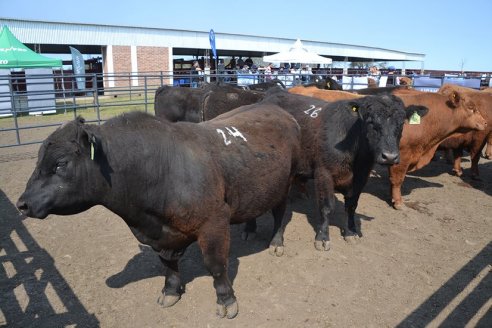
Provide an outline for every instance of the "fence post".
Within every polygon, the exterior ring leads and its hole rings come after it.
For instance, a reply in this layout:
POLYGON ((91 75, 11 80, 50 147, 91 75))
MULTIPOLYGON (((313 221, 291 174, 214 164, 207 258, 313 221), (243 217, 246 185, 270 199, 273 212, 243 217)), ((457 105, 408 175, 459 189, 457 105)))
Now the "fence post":
POLYGON ((144 96, 144 106, 146 114, 148 111, 148 96, 147 91, 148 93, 147 82, 147 76, 144 76, 144 91, 145 89, 144 96))
POLYGON ((97 83, 96 74, 93 74, 92 79, 92 85, 94 101, 94 105, 96 106, 97 116, 97 120, 99 125, 101 124, 100 111, 100 109, 98 97, 98 92, 97 83))
MULTIPOLYGON (((12 76, 8 76, 10 95, 11 103, 13 111, 15 128, 16 134, 17 145, 20 145, 20 136, 18 123, 17 116, 17 109, 15 103, 15 99, 12 82, 12 76)), ((20 96, 19 98, 19 105, 20 103, 20 96)))

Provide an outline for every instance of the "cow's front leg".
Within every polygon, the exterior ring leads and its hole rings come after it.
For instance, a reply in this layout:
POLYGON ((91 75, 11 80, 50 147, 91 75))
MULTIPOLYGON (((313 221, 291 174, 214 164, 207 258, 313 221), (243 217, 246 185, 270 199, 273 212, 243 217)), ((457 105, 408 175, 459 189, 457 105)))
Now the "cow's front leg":
POLYGON ((401 187, 408 169, 408 165, 401 164, 403 161, 398 164, 390 165, 388 168, 391 187, 392 204, 395 209, 400 210, 403 208, 403 201, 401 193, 401 187))
POLYGON ((359 194, 350 196, 345 198, 345 210, 347 215, 347 219, 344 223, 344 227, 342 230, 342 235, 346 241, 351 241, 355 237, 362 237, 362 233, 357 231, 355 220, 355 214, 358 203, 358 198, 359 200, 360 192, 359 194))
POLYGON ((366 184, 370 174, 371 169, 368 165, 360 167, 356 166, 355 165, 353 178, 352 185, 348 192, 344 193, 345 203, 345 210, 347 215, 347 219, 344 223, 344 227, 342 230, 342 235, 346 241, 350 241, 357 237, 362 237, 361 231, 357 229, 355 222, 355 214, 358 204, 359 199, 363 189, 366 184))
POLYGON ((217 315, 222 318, 227 316, 230 320, 238 314, 238 304, 234 294, 233 288, 228 276, 228 260, 230 240, 230 230, 229 221, 224 218, 218 218, 209 223, 205 224, 200 230, 198 238, 198 243, 204 258, 204 263, 214 280, 214 288, 216 289, 217 301, 217 315))
POLYGON ((166 270, 165 274, 166 278, 164 287, 162 291, 162 295, 158 299, 158 304, 164 307, 168 307, 172 306, 177 303, 180 299, 181 295, 184 291, 184 287, 182 286, 178 266, 178 262, 185 250, 163 250, 159 252, 159 257, 164 265, 166 270))

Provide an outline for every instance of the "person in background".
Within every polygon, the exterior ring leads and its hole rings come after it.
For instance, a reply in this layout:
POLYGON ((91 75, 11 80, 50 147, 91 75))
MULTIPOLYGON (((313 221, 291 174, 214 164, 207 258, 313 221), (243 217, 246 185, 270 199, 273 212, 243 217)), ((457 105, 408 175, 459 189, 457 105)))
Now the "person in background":
POLYGON ((200 74, 202 70, 199 65, 199 62, 195 60, 191 69, 191 87, 193 88, 197 88, 198 86, 199 78, 199 74, 200 74))
POLYGON ((292 74, 293 86, 298 85, 300 80, 300 75, 301 71, 300 68, 300 64, 296 64, 291 67, 290 72, 292 74))
POLYGON ((232 56, 231 60, 230 61, 225 67, 226 69, 231 70, 235 69, 236 65, 236 61, 235 56, 232 56))
POLYGON ((224 61, 223 59, 219 59, 218 61, 217 68, 217 72, 218 76, 217 80, 221 82, 224 82, 226 77, 225 74, 226 74, 224 61))
POLYGON ((244 64, 249 66, 251 68, 253 65, 253 61, 251 57, 248 57, 244 62, 244 64))
POLYGON ((310 82, 311 80, 311 75, 313 74, 311 69, 309 65, 303 65, 301 71, 300 71, 302 83, 305 84, 310 82))
POLYGON ((243 61, 242 56, 240 56, 237 62, 236 67, 237 65, 236 69, 242 69, 244 65, 244 59, 243 61))
POLYGON ((374 65, 370 67, 368 77, 368 86, 371 87, 377 87, 379 83, 380 76, 380 72, 378 68, 374 65), (371 80, 372 78, 372 82, 371 80))
POLYGON ((398 82, 398 78, 396 75, 397 73, 394 66, 389 66, 388 69, 388 75, 387 86, 394 86, 399 84, 398 82))
POLYGON ((265 81, 270 81, 272 78, 273 64, 271 63, 265 67, 264 73, 265 77, 265 81))

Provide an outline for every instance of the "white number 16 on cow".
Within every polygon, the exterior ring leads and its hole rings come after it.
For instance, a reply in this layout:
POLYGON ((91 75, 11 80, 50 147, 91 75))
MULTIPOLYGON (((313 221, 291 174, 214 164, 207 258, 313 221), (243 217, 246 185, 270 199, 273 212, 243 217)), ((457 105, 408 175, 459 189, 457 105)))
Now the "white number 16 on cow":
MULTIPOLYGON (((229 127, 225 127, 225 129, 230 136, 237 138, 241 138, 245 141, 247 142, 247 140, 239 130, 235 127, 231 126, 229 129, 229 127)), ((230 144, 231 144, 232 141, 229 139, 225 132, 221 129, 216 129, 217 133, 221 134, 223 138, 224 142, 226 146, 230 144)))

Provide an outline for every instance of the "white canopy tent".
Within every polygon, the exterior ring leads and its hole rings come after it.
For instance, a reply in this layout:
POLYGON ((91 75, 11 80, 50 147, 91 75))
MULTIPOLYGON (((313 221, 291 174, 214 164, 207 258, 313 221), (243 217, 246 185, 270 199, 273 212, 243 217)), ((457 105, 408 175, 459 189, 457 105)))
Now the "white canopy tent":
POLYGON ((264 62, 290 63, 313 64, 332 64, 332 59, 324 57, 312 52, 310 52, 305 48, 304 48, 299 38, 289 50, 290 51, 281 52, 271 55, 262 57, 264 62))

